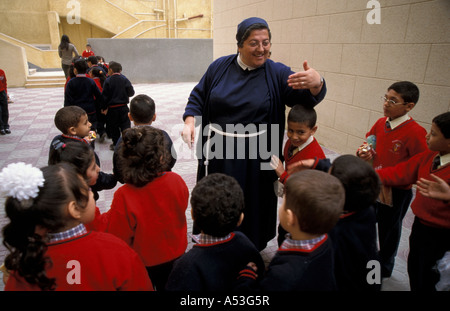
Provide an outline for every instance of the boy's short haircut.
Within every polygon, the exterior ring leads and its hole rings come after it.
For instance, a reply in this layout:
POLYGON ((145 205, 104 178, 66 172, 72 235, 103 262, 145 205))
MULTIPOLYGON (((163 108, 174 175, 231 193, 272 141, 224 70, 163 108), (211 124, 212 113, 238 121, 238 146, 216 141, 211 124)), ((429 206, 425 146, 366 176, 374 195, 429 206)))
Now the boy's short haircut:
POLYGON ((343 211, 345 199, 345 191, 341 182, 335 177, 322 171, 312 170, 304 170, 291 175, 287 181, 285 187, 285 208, 290 210, 296 215, 301 231, 310 234, 320 235, 327 233, 334 227, 343 211))
POLYGON ((334 160, 331 167, 330 174, 338 178, 344 186, 345 192, 345 204, 344 208, 346 212, 355 212, 369 207, 374 204, 379 195, 381 188, 381 183, 378 175, 370 164, 356 156, 352 155, 342 155, 334 160))
POLYGON ((223 237, 235 230, 237 226, 244 208, 244 197, 243 192, 239 184, 233 177, 220 173, 214 173, 203 178, 197 183, 192 192, 191 197, 191 204, 194 222, 195 224, 203 233, 217 237, 223 237))
POLYGON ((130 102, 130 114, 133 119, 135 123, 142 124, 147 124, 151 122, 155 114, 155 105, 154 100, 150 97, 144 94, 139 94, 133 98, 130 102))
POLYGON ((122 65, 120 63, 113 61, 112 60, 109 64, 109 69, 111 69, 113 73, 120 73, 122 70, 122 65))
POLYGON ((67 106, 58 110, 54 117, 54 121, 55 125, 63 134, 68 134, 69 127, 76 127, 79 123, 82 115, 87 115, 84 109, 83 109, 78 106, 67 106))
POLYGON ((316 111, 312 108, 305 107, 302 105, 296 105, 291 108, 287 118, 288 122, 302 123, 306 124, 309 128, 313 128, 316 125, 317 117, 316 111))
POLYGON ((74 67, 77 71, 78 74, 85 74, 88 68, 87 62, 82 58, 80 58, 74 62, 74 67))
POLYGON ((87 59, 87 62, 89 62, 94 65, 94 64, 98 64, 98 60, 96 56, 91 55, 91 57, 90 55, 87 59))
POLYGON ((409 103, 411 102, 415 104, 418 102, 420 93, 418 88, 414 83, 407 81, 400 81, 393 83, 390 87, 389 85, 388 91, 392 89, 393 90, 399 94, 400 94, 405 103, 409 103))
POLYGON ((450 112, 445 112, 433 118, 432 122, 439 128, 445 138, 448 139, 450 138, 450 112))

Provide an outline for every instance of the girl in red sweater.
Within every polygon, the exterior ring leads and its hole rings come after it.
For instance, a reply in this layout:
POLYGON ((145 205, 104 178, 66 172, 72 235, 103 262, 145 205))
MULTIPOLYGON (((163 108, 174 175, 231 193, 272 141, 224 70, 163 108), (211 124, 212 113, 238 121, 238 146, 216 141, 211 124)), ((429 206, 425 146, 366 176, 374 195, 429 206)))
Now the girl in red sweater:
POLYGON ((15 163, 7 166, 0 174, 0 190, 8 195, 5 204, 6 215, 11 221, 3 229, 4 243, 9 252, 5 260, 5 266, 11 272, 4 290, 68 290, 72 291, 105 290, 152 290, 152 284, 138 255, 125 243, 113 235, 94 231, 88 232, 84 224, 92 221, 95 213, 95 202, 87 184, 71 164, 65 163, 49 166, 39 169, 24 163, 15 163))
POLYGON ((188 206, 189 192, 184 180, 176 173, 164 170, 165 164, 170 157, 164 144, 164 136, 161 130, 148 126, 128 128, 123 132, 119 158, 122 164, 120 168, 125 184, 116 190, 109 213, 109 222, 107 231, 112 233, 121 238, 139 254, 147 268, 150 277, 157 290, 164 290, 166 282, 174 261, 185 252, 187 245, 187 233, 186 210, 188 206))

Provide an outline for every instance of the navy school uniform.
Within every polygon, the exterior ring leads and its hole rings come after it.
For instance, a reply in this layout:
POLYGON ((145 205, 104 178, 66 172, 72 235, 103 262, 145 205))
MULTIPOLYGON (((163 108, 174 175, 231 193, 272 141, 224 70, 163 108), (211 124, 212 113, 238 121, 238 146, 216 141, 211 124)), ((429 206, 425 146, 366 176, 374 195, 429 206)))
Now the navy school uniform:
POLYGON ((85 110, 88 116, 88 120, 93 125, 91 126, 92 130, 97 130, 97 113, 102 105, 102 95, 93 79, 92 79, 84 74, 78 74, 77 76, 69 80, 66 87, 64 94, 64 106, 78 106, 85 110))
POLYGON ((247 265, 250 261, 255 263, 258 267, 258 271, 264 271, 264 263, 260 254, 256 248, 246 236, 240 232, 234 231, 229 239, 219 242, 211 244, 196 244, 186 253, 176 261, 167 283, 166 290, 171 291, 224 291, 231 290, 240 270, 247 265))

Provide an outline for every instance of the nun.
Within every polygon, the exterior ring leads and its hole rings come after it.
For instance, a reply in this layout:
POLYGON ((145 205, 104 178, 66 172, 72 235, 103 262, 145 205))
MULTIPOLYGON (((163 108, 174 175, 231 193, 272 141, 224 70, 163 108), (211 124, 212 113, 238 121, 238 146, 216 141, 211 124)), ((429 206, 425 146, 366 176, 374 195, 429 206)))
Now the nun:
MULTIPOLYGON (((270 60, 271 48, 271 33, 267 22, 263 18, 253 17, 244 20, 237 26, 237 53, 219 58, 212 62, 201 79, 191 92, 183 116, 184 125, 181 136, 191 149, 195 141, 195 129, 200 128, 196 146, 198 163, 197 181, 208 174, 223 173, 234 177, 243 189, 245 200, 244 220, 237 229, 247 235, 259 250, 263 250, 267 244, 276 234, 278 200, 274 190, 274 184, 278 177, 270 167, 271 154, 276 155, 282 160, 282 150, 285 128, 285 112, 286 106, 302 105, 306 107, 314 107, 325 98, 326 85, 322 76, 304 61, 302 71, 295 73, 287 65, 270 60)), ((193 234, 198 234, 194 220, 193 234)))

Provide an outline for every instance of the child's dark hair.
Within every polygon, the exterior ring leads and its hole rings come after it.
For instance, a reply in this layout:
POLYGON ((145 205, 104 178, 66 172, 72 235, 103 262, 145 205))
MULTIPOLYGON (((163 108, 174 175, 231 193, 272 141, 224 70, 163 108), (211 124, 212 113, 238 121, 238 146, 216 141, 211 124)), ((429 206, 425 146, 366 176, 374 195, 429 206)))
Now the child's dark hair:
POLYGON ((305 107, 302 105, 294 105, 290 110, 287 118, 288 122, 302 123, 306 124, 309 128, 313 128, 316 124, 317 119, 317 115, 316 111, 312 108, 305 107))
POLYGON ((122 65, 120 63, 113 61, 112 60, 109 64, 109 69, 111 69, 113 73, 120 73, 122 70, 122 65))
POLYGON ((138 187, 142 187, 156 178, 167 169, 168 157, 166 149, 164 146, 164 137, 161 130, 148 126, 127 128, 122 134, 122 144, 119 153, 120 160, 123 163, 120 167, 124 182, 138 187))
POLYGON ((219 173, 214 173, 203 178, 197 183, 192 192, 191 197, 191 204, 194 222, 197 227, 201 229, 203 233, 218 237, 223 237, 230 233, 237 227, 239 220, 244 208, 244 199, 243 192, 239 184, 233 177, 219 173))
POLYGON ((96 67, 92 67, 90 72, 91 72, 93 76, 98 78, 100 79, 100 83, 103 88, 104 83, 106 79, 106 74, 102 68, 96 67))
POLYGON ((450 138, 450 112, 445 112, 433 118, 432 122, 439 128, 445 138, 448 139, 450 138))
POLYGON ((133 119, 135 123, 142 124, 149 124, 152 120, 155 114, 155 104, 154 100, 150 97, 144 94, 139 94, 132 99, 130 103, 130 114, 133 119))
POLYGON ((353 155, 342 155, 334 160, 331 167, 330 174, 338 178, 344 186, 345 192, 345 203, 344 210, 347 212, 355 212, 369 207, 374 204, 381 190, 381 183, 377 174, 371 165, 365 161, 353 155))
POLYGON ((83 57, 81 56, 75 56, 72 60, 72 62, 69 68, 69 76, 70 78, 74 78, 76 76, 74 72, 74 63, 81 58, 83 57))
POLYGON ((89 62, 93 65, 97 64, 98 62, 98 60, 96 56, 92 55, 87 58, 87 62, 89 62))
POLYGON ((82 142, 69 142, 65 143, 57 139, 52 144, 53 148, 50 148, 50 152, 48 161, 48 165, 52 165, 64 162, 72 164, 76 169, 78 174, 82 176, 89 183, 86 173, 88 169, 92 163, 95 159, 94 151, 89 145, 82 142))
POLYGON ((36 233, 36 229, 42 228, 52 232, 57 232, 66 226, 67 221, 64 209, 69 202, 75 201, 78 206, 85 207, 89 198, 89 189, 86 183, 77 173, 74 167, 67 163, 62 163, 41 168, 45 180, 43 187, 39 187, 39 193, 30 206, 24 207, 20 201, 13 197, 7 197, 5 204, 6 215, 10 221, 3 229, 3 243, 10 253, 5 257, 5 265, 8 270, 15 271, 29 283, 37 285, 42 290, 54 290, 56 286, 55 279, 48 278, 45 271, 52 263, 45 255, 47 249, 46 242, 46 237, 36 233))
POLYGON ((411 102, 415 104, 418 102, 420 93, 418 88, 414 83, 407 81, 401 81, 393 83, 390 87, 389 85, 388 91, 393 90, 399 94, 400 94, 405 103, 409 103, 411 102))
POLYGON ((54 120, 55 125, 63 134, 67 134, 70 127, 76 127, 79 123, 82 116, 86 115, 85 110, 80 107, 76 106, 65 106, 67 107, 60 108, 55 115, 54 120))
POLYGON ((322 171, 312 170, 304 170, 291 175, 287 181, 285 187, 285 208, 290 209, 297 217, 301 232, 312 234, 324 234, 330 231, 334 227, 342 213, 345 199, 345 191, 341 182, 335 177, 322 171))
POLYGON ((86 62, 84 58, 80 58, 74 62, 74 67, 77 71, 77 74, 85 74, 88 68, 87 62, 86 62))

